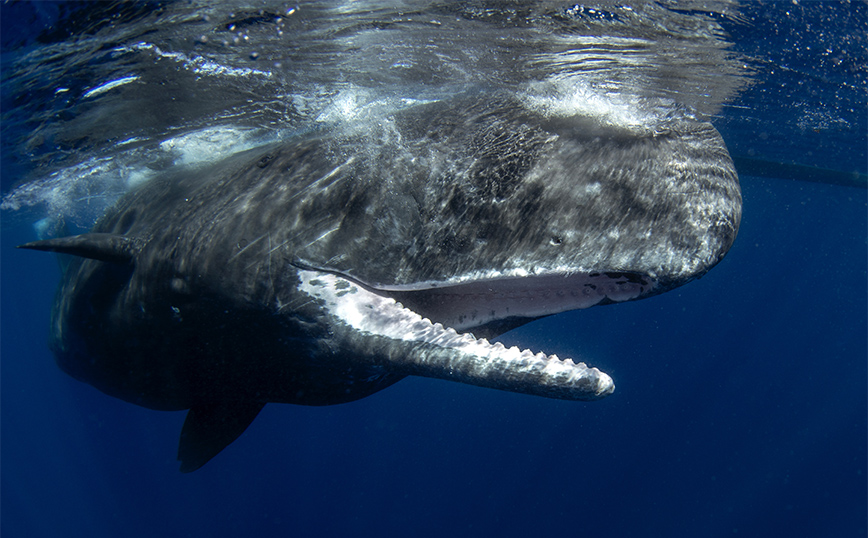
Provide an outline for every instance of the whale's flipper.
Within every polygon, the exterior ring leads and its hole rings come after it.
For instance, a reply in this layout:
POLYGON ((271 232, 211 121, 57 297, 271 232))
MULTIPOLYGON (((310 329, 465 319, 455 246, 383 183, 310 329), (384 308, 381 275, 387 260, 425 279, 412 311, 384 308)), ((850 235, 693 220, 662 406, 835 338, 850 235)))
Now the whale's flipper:
POLYGON ((266 402, 254 401, 225 400, 215 404, 199 405, 192 407, 187 414, 181 433, 178 454, 178 459, 181 463, 180 471, 185 473, 197 470, 215 456, 245 431, 264 406, 266 402))
POLYGON ((68 254, 102 261, 120 263, 131 263, 144 244, 143 240, 110 233, 88 233, 79 235, 44 240, 27 243, 16 247, 20 248, 68 254))

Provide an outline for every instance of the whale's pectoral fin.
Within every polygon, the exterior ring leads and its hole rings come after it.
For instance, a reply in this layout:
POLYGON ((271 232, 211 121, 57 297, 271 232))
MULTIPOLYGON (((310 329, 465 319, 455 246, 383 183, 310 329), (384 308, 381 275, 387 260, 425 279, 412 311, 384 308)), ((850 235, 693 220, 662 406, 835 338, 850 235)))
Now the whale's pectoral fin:
POLYGON ((200 405, 192 407, 187 414, 180 437, 178 459, 181 463, 180 471, 185 473, 197 470, 220 452, 242 434, 253 421, 266 403, 259 401, 248 401, 226 400, 215 404, 200 405))
POLYGON ((144 242, 137 238, 132 238, 116 234, 104 233, 86 233, 86 234, 36 241, 17 246, 17 248, 56 252, 62 254, 68 254, 102 261, 118 263, 132 263, 136 254, 141 250, 144 242))

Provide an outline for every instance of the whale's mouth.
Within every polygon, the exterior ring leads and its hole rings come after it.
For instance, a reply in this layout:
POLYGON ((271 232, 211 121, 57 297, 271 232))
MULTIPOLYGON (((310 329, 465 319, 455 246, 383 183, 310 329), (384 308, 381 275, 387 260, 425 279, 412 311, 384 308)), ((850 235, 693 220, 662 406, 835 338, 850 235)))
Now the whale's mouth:
POLYGON ((299 272, 300 290, 319 300, 328 312, 358 333, 388 338, 405 346, 406 356, 389 358, 388 364, 400 373, 450 379, 478 385, 562 399, 591 400, 606 396, 614 390, 614 384, 608 375, 583 363, 550 355, 490 343, 484 336, 494 335, 537 318, 569 310, 584 308, 602 303, 626 301, 650 293, 656 285, 652 279, 632 273, 600 273, 503 278, 448 284, 393 287, 389 289, 371 287, 338 273, 304 269, 299 272))
POLYGON ((456 284, 440 283, 389 288, 371 287, 373 291, 389 296, 423 316, 459 331, 471 330, 476 336, 491 337, 538 318, 571 310, 582 309, 597 305, 632 300, 648 294, 656 288, 656 282, 649 277, 635 273, 619 272, 596 272, 594 273, 554 274, 488 279, 456 284))

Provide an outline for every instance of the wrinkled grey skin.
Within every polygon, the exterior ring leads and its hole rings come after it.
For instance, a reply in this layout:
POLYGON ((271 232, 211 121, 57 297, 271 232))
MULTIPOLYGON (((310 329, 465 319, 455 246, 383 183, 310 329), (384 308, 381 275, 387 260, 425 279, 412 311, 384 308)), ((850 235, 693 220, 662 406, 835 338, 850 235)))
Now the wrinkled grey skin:
POLYGON ((415 104, 371 122, 297 136, 282 143, 232 156, 206 169, 180 171, 149 182, 120 201, 90 234, 34 243, 25 247, 76 254, 65 272, 52 321, 52 347, 63 370, 113 396, 154 409, 190 409, 178 452, 184 472, 197 469, 243 432, 266 402, 330 405, 365 397, 409 375, 422 375, 556 398, 596 399, 613 391, 612 379, 595 369, 552 356, 509 350, 438 325, 460 323, 460 331, 491 337, 539 316, 590 305, 570 302, 569 297, 598 293, 598 304, 658 294, 699 277, 721 260, 735 239, 742 209, 738 181, 723 142, 711 125, 676 114, 651 130, 620 126, 586 117, 559 117, 533 110, 515 96, 468 93, 446 101, 415 104), (360 315, 347 314, 358 298, 360 315))

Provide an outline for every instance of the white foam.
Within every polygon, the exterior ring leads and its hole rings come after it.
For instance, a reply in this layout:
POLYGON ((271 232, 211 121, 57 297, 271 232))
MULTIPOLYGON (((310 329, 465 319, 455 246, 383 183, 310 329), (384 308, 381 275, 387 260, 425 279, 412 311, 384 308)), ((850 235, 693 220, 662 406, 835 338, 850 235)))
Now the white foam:
POLYGON ((202 129, 164 140, 159 146, 161 150, 174 155, 176 164, 187 165, 194 165, 211 163, 218 158, 224 158, 229 155, 255 147, 258 143, 254 140, 255 130, 240 128, 232 126, 216 126, 202 129))
POLYGON ((131 83, 140 79, 140 76, 127 76, 104 83, 87 91, 82 97, 85 99, 91 98, 115 88, 131 83))
POLYGON ((653 109, 649 110, 639 97, 617 92, 609 92, 591 87, 580 75, 561 75, 528 84, 522 97, 524 104, 529 110, 547 117, 573 118, 579 116, 592 119, 604 126, 613 127, 640 134, 653 133, 654 126, 659 123, 659 118, 653 109))
POLYGON ((84 229, 90 229, 107 209, 126 193, 151 179, 159 173, 148 166, 160 159, 159 153, 169 157, 172 165, 198 166, 268 142, 259 130, 229 126, 217 126, 194 131, 165 140, 157 148, 131 147, 138 140, 132 139, 119 143, 112 153, 93 157, 55 172, 47 176, 27 182, 10 191, 0 201, 0 210, 14 212, 35 209, 37 219, 47 217, 57 222, 65 222, 84 229))
MULTIPOLYGON (((436 101, 431 99, 417 99, 396 95, 383 96, 381 92, 375 92, 367 88, 354 85, 348 85, 336 95, 332 96, 323 102, 324 105, 314 120, 319 123, 337 123, 364 120, 381 120, 390 114, 403 109, 436 101)), ((293 102, 298 101, 299 105, 309 109, 312 98, 301 96, 293 96, 293 102)))
POLYGON ((270 77, 272 72, 243 67, 237 67, 220 64, 210 59, 195 54, 191 56, 178 52, 165 51, 152 43, 141 42, 128 46, 119 47, 114 51, 121 52, 150 51, 160 58, 170 59, 180 64, 183 68, 199 75, 216 76, 245 77, 253 76, 270 77))

